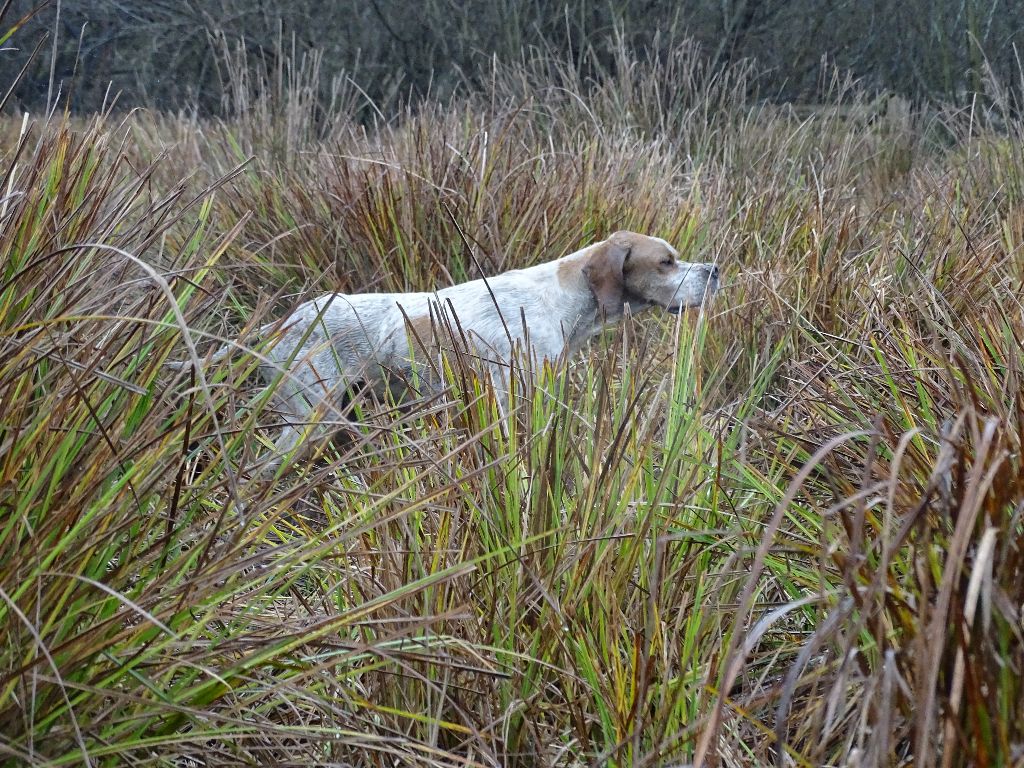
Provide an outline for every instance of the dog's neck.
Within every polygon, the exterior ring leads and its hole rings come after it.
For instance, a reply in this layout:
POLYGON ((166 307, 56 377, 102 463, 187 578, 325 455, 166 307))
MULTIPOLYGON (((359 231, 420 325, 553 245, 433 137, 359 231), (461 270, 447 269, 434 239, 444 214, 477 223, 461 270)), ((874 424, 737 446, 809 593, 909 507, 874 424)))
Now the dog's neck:
MULTIPOLYGON (((610 324, 621 320, 624 310, 609 316, 603 312, 584 271, 593 245, 559 259, 529 268, 525 271, 532 273, 543 286, 548 285, 558 290, 545 291, 550 309, 557 318, 565 336, 565 342, 569 352, 575 352, 610 324), (566 294, 570 300, 566 301, 566 294)), ((628 305, 630 314, 636 314, 651 307, 648 303, 624 293, 623 306, 628 305)))

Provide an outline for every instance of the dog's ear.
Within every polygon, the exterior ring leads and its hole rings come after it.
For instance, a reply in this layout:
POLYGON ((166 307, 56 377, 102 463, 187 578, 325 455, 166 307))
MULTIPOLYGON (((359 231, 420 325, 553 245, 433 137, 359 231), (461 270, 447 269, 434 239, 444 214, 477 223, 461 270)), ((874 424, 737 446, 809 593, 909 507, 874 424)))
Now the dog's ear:
POLYGON ((624 266, 630 255, 631 246, 628 240, 613 236, 604 242, 596 246, 582 270, 597 301, 600 314, 607 318, 616 318, 622 314, 624 301, 624 266))

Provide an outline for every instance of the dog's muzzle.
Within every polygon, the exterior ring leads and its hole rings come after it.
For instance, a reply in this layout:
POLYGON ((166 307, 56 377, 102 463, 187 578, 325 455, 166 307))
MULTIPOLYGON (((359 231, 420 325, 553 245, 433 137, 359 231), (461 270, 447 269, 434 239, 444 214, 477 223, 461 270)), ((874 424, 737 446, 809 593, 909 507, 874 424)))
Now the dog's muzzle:
MULTIPOLYGON (((719 286, 719 269, 717 265, 712 263, 706 263, 693 266, 693 268, 703 270, 706 276, 701 299, 707 299, 717 291, 719 286)), ((677 314, 689 305, 680 304, 674 306, 666 307, 667 311, 672 314, 677 314)))

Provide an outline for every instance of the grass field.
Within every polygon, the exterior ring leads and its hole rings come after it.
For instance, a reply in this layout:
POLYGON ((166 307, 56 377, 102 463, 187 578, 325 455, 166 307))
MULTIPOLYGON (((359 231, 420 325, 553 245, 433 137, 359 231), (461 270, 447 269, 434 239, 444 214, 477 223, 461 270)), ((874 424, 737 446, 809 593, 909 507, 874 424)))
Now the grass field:
POLYGON ((617 75, 600 84, 579 81, 572 66, 541 56, 495 70, 491 88, 452 103, 381 107, 372 126, 349 121, 359 89, 339 81, 333 104, 316 102, 317 61, 284 63, 270 73, 238 56, 227 69, 231 120, 150 113, 2 118, 0 140, 0 761, 7 765, 670 766, 890 766, 1024 765, 1024 518, 1022 363, 1024 336, 1024 124, 1016 116, 1021 94, 997 88, 973 109, 914 108, 833 83, 827 108, 797 110, 747 98, 748 69, 710 78, 686 46, 671 59, 645 65, 622 52, 617 75), (449 396, 398 409, 367 404, 345 437, 271 480, 250 472, 276 437, 273 402, 256 386, 252 354, 178 374, 163 363, 205 353, 228 337, 259 348, 252 331, 317 291, 420 290, 558 257, 622 227, 666 237, 690 260, 718 260, 724 288, 705 310, 679 318, 652 311, 608 332, 565 370, 544 373, 503 419, 484 385, 455 369, 449 396))

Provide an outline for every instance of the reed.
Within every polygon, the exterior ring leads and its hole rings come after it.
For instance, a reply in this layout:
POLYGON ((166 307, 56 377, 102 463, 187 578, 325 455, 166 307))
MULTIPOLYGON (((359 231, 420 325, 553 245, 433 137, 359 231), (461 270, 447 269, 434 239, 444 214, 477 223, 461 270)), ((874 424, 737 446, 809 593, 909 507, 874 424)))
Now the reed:
POLYGON ((1018 760, 1024 724, 1021 621, 1024 587, 1021 372, 1024 127, 1010 110, 984 115, 934 109, 887 109, 837 80, 829 107, 802 113, 748 99, 749 68, 713 77, 686 46, 664 60, 641 63, 621 49, 617 75, 596 86, 546 54, 495 67, 489 90, 447 103, 395 108, 366 126, 345 117, 358 94, 338 85, 333 109, 316 104, 315 61, 275 73, 234 58, 232 116, 219 121, 146 113, 0 121, 0 699, 0 759, 11 765, 191 765, 656 766, 711 761, 724 765, 1009 765, 1018 760), (622 227, 666 237, 692 260, 718 259, 727 280, 706 310, 679 319, 651 313, 611 330, 565 370, 542 372, 504 418, 485 387, 453 359, 447 397, 406 405, 364 404, 343 437, 273 481, 248 472, 275 437, 273 402, 250 377, 256 358, 243 352, 196 375, 164 367, 232 339, 258 347, 251 331, 318 290, 418 290, 550 259, 622 227))

